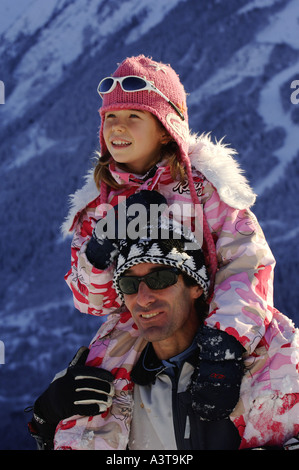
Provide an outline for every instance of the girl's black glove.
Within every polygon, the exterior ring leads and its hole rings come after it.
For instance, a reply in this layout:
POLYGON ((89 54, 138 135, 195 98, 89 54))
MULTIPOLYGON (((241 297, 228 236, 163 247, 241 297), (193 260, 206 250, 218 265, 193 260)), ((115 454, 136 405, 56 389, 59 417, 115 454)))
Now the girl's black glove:
POLYGON ((84 365, 89 352, 88 348, 81 347, 67 369, 62 375, 58 374, 47 389, 36 401, 33 408, 33 418, 29 426, 32 436, 36 437, 34 434, 46 441, 52 442, 54 436, 56 427, 61 420, 75 415, 92 416, 100 414, 107 410, 112 405, 112 398, 114 394, 113 375, 108 371, 94 367, 89 367, 84 365))
POLYGON ((145 224, 149 217, 151 205, 158 205, 167 204, 166 200, 161 194, 156 191, 142 190, 132 195, 108 211, 105 217, 97 222, 90 240, 87 245, 86 252, 87 258, 92 265, 99 269, 107 269, 113 261, 118 252, 119 234, 119 226, 121 233, 121 239, 130 238, 130 234, 127 229, 129 222, 136 217, 133 209, 139 210, 137 204, 144 207, 147 220, 141 222, 145 224), (131 215, 127 215, 131 211, 131 215), (136 204, 136 207, 131 207, 136 204))
POLYGON ((239 399, 239 394, 241 382, 244 372, 244 367, 242 355, 245 351, 241 344, 232 336, 223 331, 214 329, 207 326, 202 326, 199 331, 196 337, 197 343, 200 349, 199 362, 195 369, 191 379, 190 388, 192 399, 192 406, 202 420, 219 420, 228 417, 235 407, 239 399))
POLYGON ((98 269, 104 270, 109 267, 117 253, 117 247, 116 243, 107 238, 98 238, 93 234, 87 245, 86 252, 86 256, 89 262, 98 269))

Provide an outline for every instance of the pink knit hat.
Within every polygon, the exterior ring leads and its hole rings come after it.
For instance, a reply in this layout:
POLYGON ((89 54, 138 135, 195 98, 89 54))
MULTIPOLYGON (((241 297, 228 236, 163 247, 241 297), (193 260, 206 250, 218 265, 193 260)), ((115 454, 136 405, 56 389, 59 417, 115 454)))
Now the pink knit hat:
POLYGON ((112 92, 103 95, 103 104, 100 110, 101 119, 100 138, 101 151, 103 155, 107 149, 103 136, 103 125, 105 117, 105 113, 110 110, 127 109, 138 109, 150 112, 157 117, 178 145, 181 153, 181 161, 188 153, 188 138, 189 134, 187 109, 186 100, 186 94, 177 74, 170 66, 153 60, 142 55, 125 59, 119 66, 112 76, 119 77, 134 75, 145 79, 154 84, 157 89, 161 91, 164 95, 178 107, 184 117, 184 121, 169 103, 162 97, 153 91, 124 92, 118 83, 112 92))
MULTIPOLYGON (((190 193, 194 204, 199 204, 197 194, 193 180, 190 160, 188 155, 189 137, 188 117, 185 91, 176 72, 168 65, 153 60, 142 55, 128 58, 121 63, 113 74, 112 77, 137 76, 143 78, 150 82, 172 102, 180 110, 184 117, 184 121, 174 109, 169 102, 154 91, 147 90, 135 92, 124 92, 118 82, 116 86, 111 92, 103 95, 103 104, 99 111, 101 116, 100 139, 101 153, 104 154, 107 150, 103 135, 103 126, 105 118, 105 113, 111 110, 128 109, 138 109, 150 112, 156 116, 171 136, 177 142, 179 149, 179 159, 185 167, 188 177, 190 193)), ((217 263, 215 249, 215 245, 205 218, 203 213, 203 229, 205 249, 208 264, 211 270, 211 286, 217 267, 217 263)), ((103 184, 101 192, 101 196, 102 202, 105 202, 107 189, 103 184)))

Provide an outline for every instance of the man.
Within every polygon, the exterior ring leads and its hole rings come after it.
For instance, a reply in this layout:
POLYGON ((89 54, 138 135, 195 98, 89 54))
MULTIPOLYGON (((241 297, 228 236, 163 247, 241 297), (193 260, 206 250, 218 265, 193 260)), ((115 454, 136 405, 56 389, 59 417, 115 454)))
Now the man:
MULTIPOLYGON (((288 387, 288 376, 275 382, 275 373, 272 382, 277 388, 267 388, 269 371, 276 370, 277 363, 291 355, 293 359, 288 368, 288 375, 298 374, 295 355, 298 351, 298 334, 286 317, 278 312, 251 358, 243 358, 244 350, 238 341, 226 332, 205 326, 206 309, 205 303, 209 286, 208 276, 202 251, 190 233, 185 232, 176 222, 168 222, 166 237, 164 232, 167 222, 161 217, 158 222, 158 238, 145 237, 137 240, 125 239, 118 243, 114 276, 114 284, 118 294, 122 297, 143 342, 141 354, 130 375, 134 385, 133 398, 134 404, 132 414, 127 422, 128 436, 123 436, 129 449, 180 450, 211 450, 247 448, 265 445, 282 448, 284 443, 299 432, 298 414, 299 398, 298 393, 288 387), (186 241, 191 243, 192 249, 186 250, 186 241)), ((113 402, 126 397, 121 395, 117 397, 115 387, 117 379, 109 371, 77 364, 86 361, 86 353, 81 351, 63 376, 57 378, 35 403, 31 430, 33 435, 41 440, 43 445, 51 446, 56 426, 60 420, 76 415, 98 417, 114 408, 113 402)), ((87 421, 91 426, 82 436, 79 448, 99 448, 97 439, 101 431, 89 417, 87 421)), ((75 418, 56 430, 61 443, 60 433, 75 430, 75 418)), ((113 439, 113 433, 119 433, 119 426, 112 427, 108 424, 103 430, 104 439, 113 439)))
MULTIPOLYGON (((127 282, 137 278, 140 282, 137 293, 124 294, 125 302, 142 336, 149 341, 140 358, 133 370, 131 376, 135 384, 133 413, 129 444, 129 449, 238 449, 240 442, 240 437, 235 427, 228 417, 238 399, 235 389, 230 397, 230 385, 238 389, 241 379, 241 350, 237 360, 225 361, 224 357, 217 363, 205 365, 215 377, 214 383, 205 383, 205 371, 202 363, 203 378, 198 372, 200 353, 198 343, 204 334, 203 319, 203 312, 196 309, 196 301, 203 295, 203 289, 197 284, 188 285, 189 280, 179 270, 174 272, 157 264, 143 263, 130 268, 120 280, 127 286, 127 282), (166 275, 165 272, 174 274, 174 284, 158 290, 151 289, 146 283, 151 276, 166 275), (234 369, 236 373, 231 384, 221 383, 221 378, 225 382, 224 369, 234 369), (201 418, 209 418, 209 413, 219 403, 219 408, 215 412, 220 414, 220 420, 207 420, 201 418), (222 415, 224 407, 226 412, 222 415)), ((230 348, 233 354, 239 347, 231 338, 230 348)), ((215 332, 216 341, 225 341, 224 334, 215 332)), ((204 355, 207 351, 203 351, 201 360, 205 362, 204 355)), ((230 340, 226 338, 229 346, 230 340)))
MULTIPOLYGON (((238 449, 241 437, 229 417, 239 398, 239 389, 243 373, 242 347, 231 335, 204 326, 209 281, 202 251, 191 233, 184 232, 179 224, 160 217, 157 237, 133 240, 127 239, 119 243, 114 279, 115 288, 123 299, 146 345, 131 375, 134 384, 134 408, 128 443, 128 449, 238 449), (186 250, 185 245, 192 240, 192 249, 186 250)), ((65 376, 53 382, 45 393, 36 401, 33 425, 42 434, 42 421, 51 422, 54 429, 59 420, 74 414, 96 414, 109 408, 114 390, 109 372, 89 367, 80 367, 72 365, 65 376)))

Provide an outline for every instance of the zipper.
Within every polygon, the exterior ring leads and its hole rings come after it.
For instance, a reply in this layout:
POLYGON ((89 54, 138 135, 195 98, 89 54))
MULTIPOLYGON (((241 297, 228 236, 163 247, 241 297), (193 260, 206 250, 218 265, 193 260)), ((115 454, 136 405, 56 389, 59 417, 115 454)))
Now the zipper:
POLYGON ((179 402, 178 389, 178 384, 180 373, 181 372, 176 365, 174 369, 174 376, 171 376, 172 388, 172 408, 174 431, 177 448, 179 450, 190 450, 190 443, 189 439, 190 437, 190 422, 188 414, 184 414, 180 412, 181 408, 181 403, 179 402))

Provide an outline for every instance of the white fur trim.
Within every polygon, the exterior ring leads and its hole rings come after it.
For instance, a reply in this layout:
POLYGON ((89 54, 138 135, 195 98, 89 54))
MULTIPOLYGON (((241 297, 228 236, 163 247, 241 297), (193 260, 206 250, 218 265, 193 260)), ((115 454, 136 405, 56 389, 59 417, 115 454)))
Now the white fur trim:
POLYGON ((221 200, 231 207, 238 209, 243 209, 248 208, 254 204, 256 199, 256 195, 251 188, 238 163, 233 157, 237 152, 226 145, 222 143, 223 139, 215 143, 211 142, 210 134, 203 134, 199 137, 196 135, 190 135, 189 146, 189 155, 192 166, 203 174, 208 181, 216 188, 221 200))
MULTIPOLYGON (((223 139, 215 143, 211 141, 210 134, 202 134, 200 137, 194 134, 189 136, 189 155, 192 166, 198 171, 202 173, 207 180, 209 180, 216 189, 222 201, 234 208, 239 209, 243 209, 248 208, 254 204, 256 197, 241 169, 237 161, 233 157, 237 152, 221 142, 223 139)), ((77 213, 85 208, 87 204, 96 198, 100 194, 94 181, 92 168, 85 177, 85 185, 70 196, 70 208, 69 213, 61 227, 63 235, 67 236, 77 213)))
POLYGON ((61 231, 64 237, 70 234, 70 228, 72 227, 73 221, 78 212, 79 212, 85 208, 87 204, 94 200, 99 194, 99 190, 96 186, 93 175, 94 171, 92 168, 88 172, 84 179, 85 179, 85 183, 83 187, 79 189, 73 194, 69 196, 69 201, 70 207, 69 212, 63 223, 61 227, 61 231))

